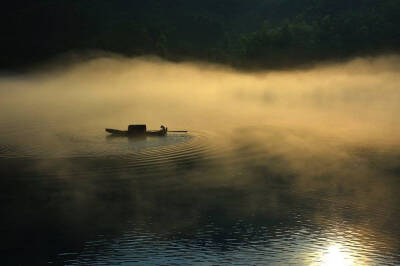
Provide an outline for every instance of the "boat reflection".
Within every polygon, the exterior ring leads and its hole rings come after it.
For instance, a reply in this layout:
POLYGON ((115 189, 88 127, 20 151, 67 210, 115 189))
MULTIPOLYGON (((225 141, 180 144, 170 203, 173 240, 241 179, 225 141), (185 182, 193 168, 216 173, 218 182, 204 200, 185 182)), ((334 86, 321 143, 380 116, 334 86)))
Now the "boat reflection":
POLYGON ((125 136, 127 135, 110 134, 112 135, 107 135, 106 138, 107 141, 110 141, 118 139, 128 139, 130 141, 137 141, 146 140, 148 136, 146 135, 133 135, 125 136))

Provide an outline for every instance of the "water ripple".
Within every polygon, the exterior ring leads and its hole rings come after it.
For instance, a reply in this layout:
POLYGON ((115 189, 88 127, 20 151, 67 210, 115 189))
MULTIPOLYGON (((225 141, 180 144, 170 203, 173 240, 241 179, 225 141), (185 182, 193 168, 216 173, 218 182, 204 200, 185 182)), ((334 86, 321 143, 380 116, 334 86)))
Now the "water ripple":
MULTIPOLYGON (((0 143, 0 158, 4 163, 1 170, 9 174, 9 162, 32 162, 31 168, 14 169, 11 176, 30 176, 36 170, 38 182, 48 179, 60 179, 60 186, 50 187, 44 182, 37 188, 53 192, 42 199, 34 193, 32 198, 39 197, 41 203, 53 213, 68 213, 56 217, 55 224, 67 221, 65 228, 71 228, 69 222, 78 224, 77 233, 83 228, 90 231, 87 221, 92 225, 111 227, 119 232, 111 235, 98 234, 82 241, 84 247, 68 252, 62 249, 52 261, 70 265, 207 265, 211 264, 240 265, 318 265, 336 260, 361 265, 389 265, 399 261, 397 234, 399 230, 398 225, 386 226, 387 221, 395 221, 400 209, 394 202, 390 208, 383 208, 381 204, 373 205, 368 201, 374 180, 367 179, 363 184, 365 191, 350 183, 343 190, 351 188, 351 193, 347 194, 339 189, 334 190, 330 185, 344 180, 326 171, 314 176, 309 173, 316 169, 310 159, 304 159, 310 169, 305 176, 292 170, 290 162, 282 151, 290 150, 293 143, 285 142, 274 153, 274 146, 261 144, 251 138, 242 141, 225 139, 223 134, 214 134, 203 131, 192 131, 188 134, 171 134, 164 138, 129 139, 125 138, 106 138, 104 132, 91 132, 80 135, 67 133, 42 136, 38 127, 31 126, 33 142, 15 133, 13 141, 0 143), (312 187, 315 176, 327 180, 333 179, 335 183, 314 182, 320 185, 312 187), (119 222, 128 218, 134 221, 122 227, 119 222), (50 198, 55 207, 45 204, 50 198)), ((369 160, 386 156, 389 152, 372 152, 367 155, 357 150, 352 160, 362 163, 369 160)), ((0 139, 4 138, 12 129, 0 131, 0 139)), ((335 141, 331 139, 325 148, 335 146, 335 141)), ((18 202, 18 204, 28 205, 29 200, 18 202)), ((390 168, 397 165, 392 157, 390 168)), ((397 186, 387 186, 395 190, 397 186)))

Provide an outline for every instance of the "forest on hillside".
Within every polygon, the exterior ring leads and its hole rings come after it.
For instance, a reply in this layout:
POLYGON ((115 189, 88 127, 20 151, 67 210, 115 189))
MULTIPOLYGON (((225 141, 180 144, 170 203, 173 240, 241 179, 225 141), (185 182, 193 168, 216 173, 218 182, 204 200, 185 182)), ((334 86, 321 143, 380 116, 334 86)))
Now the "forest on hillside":
POLYGON ((204 0, 200 1, 180 0, 116 0, 112 1, 100 0, 47 0, 29 1, 25 0, 2 4, 0 19, 2 42, 2 51, 0 57, 0 69, 24 67, 44 62, 58 55, 72 51, 80 53, 91 50, 112 52, 128 56, 147 55, 155 55, 171 60, 199 60, 229 64, 238 67, 257 67, 278 68, 330 59, 338 59, 361 55, 372 55, 400 51, 400 0, 254 0, 250 1, 234 0, 204 0))

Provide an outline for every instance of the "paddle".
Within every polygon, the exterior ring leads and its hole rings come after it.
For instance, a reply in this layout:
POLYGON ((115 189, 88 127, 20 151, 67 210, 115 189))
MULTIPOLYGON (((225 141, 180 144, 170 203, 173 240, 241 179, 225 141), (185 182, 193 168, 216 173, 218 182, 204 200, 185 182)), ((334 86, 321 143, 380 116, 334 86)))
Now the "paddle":
POLYGON ((189 131, 183 130, 168 130, 168 132, 175 132, 186 133, 189 131))

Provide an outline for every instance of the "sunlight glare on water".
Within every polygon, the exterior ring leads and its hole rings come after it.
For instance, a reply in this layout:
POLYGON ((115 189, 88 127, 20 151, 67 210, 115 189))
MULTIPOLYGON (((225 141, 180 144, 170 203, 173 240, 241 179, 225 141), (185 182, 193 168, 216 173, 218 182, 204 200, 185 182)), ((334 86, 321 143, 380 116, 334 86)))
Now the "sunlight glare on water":
POLYGON ((333 244, 328 247, 324 252, 322 259, 322 265, 325 266, 341 266, 354 265, 354 262, 352 258, 351 260, 351 255, 343 251, 343 249, 341 246, 333 244))
POLYGON ((128 59, 100 58, 56 70, 0 79, 0 211, 2 234, 1 265, 58 264, 81 265, 396 265, 400 260, 400 208, 400 116, 396 115, 400 107, 400 57, 390 56, 354 60, 346 63, 320 66, 310 69, 269 72, 242 72, 221 66, 190 63, 173 63, 147 58, 128 59), (169 129, 186 130, 190 133, 172 133, 164 137, 125 138, 108 136, 104 128, 126 129, 131 123, 146 124, 149 129, 157 129, 164 123, 169 129))

